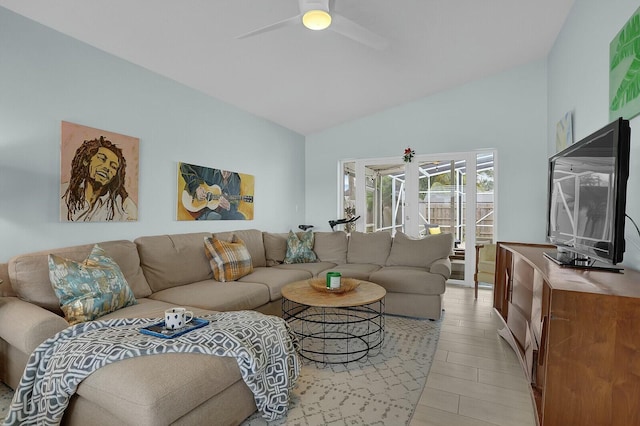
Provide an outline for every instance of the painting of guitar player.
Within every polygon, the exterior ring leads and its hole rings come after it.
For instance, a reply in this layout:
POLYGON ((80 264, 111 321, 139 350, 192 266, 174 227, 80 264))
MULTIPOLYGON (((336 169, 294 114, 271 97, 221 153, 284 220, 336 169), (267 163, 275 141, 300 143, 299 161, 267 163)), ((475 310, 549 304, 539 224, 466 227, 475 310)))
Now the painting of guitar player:
POLYGON ((103 222, 138 221, 138 182, 139 138, 128 136, 62 121, 61 128, 61 166, 60 221, 65 222, 103 222))
POLYGON ((185 163, 178 163, 178 203, 177 216, 178 220, 253 220, 253 204, 254 176, 246 174, 185 163))

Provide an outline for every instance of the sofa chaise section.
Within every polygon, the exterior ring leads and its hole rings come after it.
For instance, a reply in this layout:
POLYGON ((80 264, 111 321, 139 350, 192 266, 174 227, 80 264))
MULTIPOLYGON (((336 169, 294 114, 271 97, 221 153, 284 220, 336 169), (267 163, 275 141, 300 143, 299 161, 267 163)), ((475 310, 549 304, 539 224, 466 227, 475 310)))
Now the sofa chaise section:
MULTIPOLYGON (((87 425, 87 419, 92 419, 90 424, 108 425, 119 424, 148 426, 163 425, 196 425, 209 424, 213 418, 217 424, 238 424, 256 410, 253 395, 242 379, 236 360, 230 357, 219 357, 202 354, 171 353, 131 358, 106 365, 90 375, 81 383, 66 412, 63 423, 67 425, 87 425), (102 413, 94 423, 95 413, 102 413)), ((139 317, 144 318, 162 317, 164 310, 173 304, 143 298, 139 304, 107 314, 102 319, 139 317)), ((209 310, 188 307, 197 316, 211 314, 209 310)))
MULTIPOLYGON (((235 359, 204 355, 165 354, 130 359, 108 365, 91 375, 80 384, 65 413, 63 424, 116 424, 149 425, 174 424, 199 425, 207 422, 203 419, 221 419, 227 424, 237 424, 256 410, 252 394, 242 379, 235 359), (186 391, 187 386, 198 392, 197 397, 186 391), (220 410, 231 405, 237 407, 233 410, 220 410)), ((0 324, 4 364, 3 381, 15 390, 31 353, 39 343, 68 327, 49 282, 47 259, 49 253, 78 261, 84 260, 92 248, 93 244, 15 256, 9 263, 9 277, 18 297, 5 297, 0 300, 0 320, 7 319, 0 324)), ((120 266, 136 297, 138 303, 105 315, 100 318, 161 318, 165 309, 177 303, 151 299, 152 291, 142 270, 137 245, 129 240, 98 243, 120 266)), ((214 311, 186 305, 197 317, 214 311)), ((264 298, 259 303, 268 302, 268 288, 259 285, 264 298)), ((167 276, 165 281, 175 285, 176 276, 167 276)), ((190 268, 185 275, 196 274, 190 268)), ((180 241, 182 237, 174 237, 172 242, 180 241)), ((188 240, 194 236, 182 236, 188 240)), ((187 250, 185 244, 179 249, 187 250)), ((190 286, 185 283, 183 290, 190 286)), ((160 292, 172 289, 168 287, 160 292)))

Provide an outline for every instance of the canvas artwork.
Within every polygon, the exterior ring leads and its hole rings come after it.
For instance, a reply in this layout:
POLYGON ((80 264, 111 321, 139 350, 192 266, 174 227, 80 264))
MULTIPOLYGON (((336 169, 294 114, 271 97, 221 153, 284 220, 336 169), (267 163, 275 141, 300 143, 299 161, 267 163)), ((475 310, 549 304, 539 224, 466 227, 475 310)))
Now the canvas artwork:
POLYGON ((185 163, 180 162, 178 166, 177 177, 177 220, 253 220, 254 208, 253 200, 254 188, 254 176, 247 174, 185 163))
POLYGON ((630 119, 637 115, 640 111, 640 7, 626 23, 610 44, 610 62, 609 118, 612 122, 619 117, 630 119))
POLYGON ((557 152, 561 151, 573 143, 572 122, 572 112, 567 112, 560 121, 556 124, 556 150, 557 152))
POLYGON ((97 222, 138 221, 138 181, 139 159, 139 139, 137 138, 68 122, 62 121, 61 128, 61 156, 60 221, 65 222, 97 222))

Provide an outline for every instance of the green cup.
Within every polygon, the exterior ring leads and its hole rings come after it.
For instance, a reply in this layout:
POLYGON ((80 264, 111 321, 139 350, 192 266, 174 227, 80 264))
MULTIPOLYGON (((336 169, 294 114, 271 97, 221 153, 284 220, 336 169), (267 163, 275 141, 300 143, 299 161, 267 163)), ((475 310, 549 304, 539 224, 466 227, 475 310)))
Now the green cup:
POLYGON ((337 272, 327 272, 326 277, 326 287, 329 289, 335 289, 340 288, 341 273, 337 272))

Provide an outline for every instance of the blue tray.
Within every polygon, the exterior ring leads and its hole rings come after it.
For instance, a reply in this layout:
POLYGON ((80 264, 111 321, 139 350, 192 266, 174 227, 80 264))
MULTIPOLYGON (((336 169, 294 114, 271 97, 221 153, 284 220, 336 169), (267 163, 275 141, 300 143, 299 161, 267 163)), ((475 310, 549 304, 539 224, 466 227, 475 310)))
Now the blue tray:
POLYGON ((208 320, 197 318, 193 318, 185 327, 174 330, 165 329, 165 323, 164 321, 144 327, 140 329, 140 333, 162 338, 169 339, 177 337, 194 330, 203 327, 211 322, 208 320))

